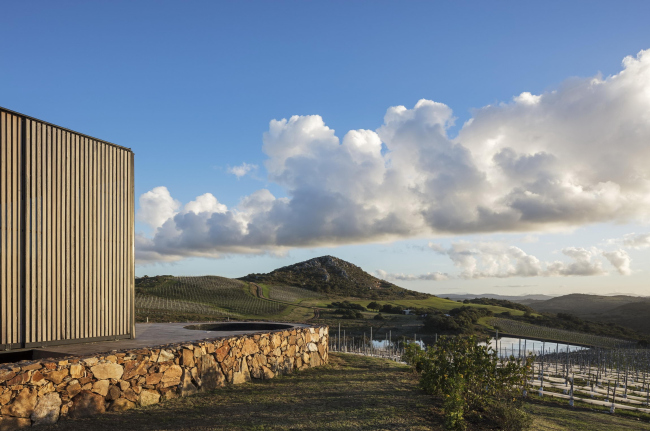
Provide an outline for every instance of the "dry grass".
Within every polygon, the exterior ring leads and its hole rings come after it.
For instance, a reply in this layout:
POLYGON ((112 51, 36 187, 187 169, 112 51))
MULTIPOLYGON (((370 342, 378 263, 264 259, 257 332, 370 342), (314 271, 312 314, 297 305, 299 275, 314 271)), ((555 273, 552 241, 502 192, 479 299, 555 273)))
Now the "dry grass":
POLYGON ((133 430, 300 430, 304 429, 323 430, 357 429, 380 430, 442 430, 433 413, 430 398, 417 388, 417 378, 405 367, 389 361, 350 355, 333 355, 328 365, 267 381, 231 386, 196 396, 168 401, 162 404, 120 413, 109 413, 88 419, 63 421, 43 430, 118 430, 122 431, 133 430))

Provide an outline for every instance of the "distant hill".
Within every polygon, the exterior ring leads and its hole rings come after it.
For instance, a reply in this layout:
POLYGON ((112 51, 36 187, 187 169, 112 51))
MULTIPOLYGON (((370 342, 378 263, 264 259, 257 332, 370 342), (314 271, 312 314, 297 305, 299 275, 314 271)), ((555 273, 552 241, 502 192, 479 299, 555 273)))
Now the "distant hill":
POLYGON ((480 298, 488 298, 492 299, 505 300, 527 305, 528 304, 537 301, 545 301, 553 298, 553 296, 540 294, 518 295, 505 295, 486 293, 484 294, 453 294, 439 295, 439 296, 453 300, 460 300, 480 298))
POLYGON ((250 274, 239 279, 245 281, 268 284, 295 286, 331 295, 375 299, 422 299, 432 296, 426 294, 405 289, 375 277, 369 274, 354 264, 332 256, 322 256, 302 262, 280 268, 266 274, 256 273, 250 274))
POLYGON ((573 314, 578 316, 605 313, 623 305, 648 300, 648 298, 636 297, 624 295, 608 296, 581 294, 570 294, 557 297, 541 302, 535 303, 533 307, 539 311, 556 313, 560 312, 573 314))
POLYGON ((562 313, 571 314, 587 320, 614 323, 650 335, 650 298, 624 295, 606 296, 582 294, 570 294, 535 303, 529 305, 538 312, 562 313))

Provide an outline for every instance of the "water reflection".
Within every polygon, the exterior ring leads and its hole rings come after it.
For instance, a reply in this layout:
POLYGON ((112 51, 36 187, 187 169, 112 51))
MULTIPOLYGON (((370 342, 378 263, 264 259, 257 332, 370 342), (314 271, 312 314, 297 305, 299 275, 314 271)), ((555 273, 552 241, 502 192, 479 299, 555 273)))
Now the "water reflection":
MULTIPOLYGON (((586 349, 585 347, 567 344, 552 342, 545 342, 537 340, 526 339, 522 338, 500 337, 498 341, 494 339, 490 339, 490 346, 502 357, 508 357, 512 355, 516 357, 533 354, 537 355, 546 354, 573 352, 586 349)), ((486 345, 483 341, 480 345, 486 345)))
MULTIPOLYGON (((387 349, 390 347, 402 347, 404 342, 400 341, 393 341, 392 344, 387 340, 372 340, 372 347, 376 349, 387 349)), ((416 343, 422 348, 424 348, 425 344, 420 340, 419 339, 416 343)), ((409 343, 413 343, 413 340, 410 340, 409 343)))

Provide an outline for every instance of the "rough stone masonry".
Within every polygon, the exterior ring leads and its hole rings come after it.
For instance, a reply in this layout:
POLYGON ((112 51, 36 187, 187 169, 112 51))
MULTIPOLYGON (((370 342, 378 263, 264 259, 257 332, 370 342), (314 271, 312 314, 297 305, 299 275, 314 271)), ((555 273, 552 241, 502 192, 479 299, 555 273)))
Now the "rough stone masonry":
POLYGON ((68 358, 59 361, 43 360, 10 364, 0 367, 0 431, 8 431, 40 424, 51 424, 67 417, 85 417, 109 411, 119 411, 149 405, 180 396, 187 396, 202 391, 215 389, 228 383, 237 384, 257 379, 270 379, 277 375, 320 365, 328 361, 328 327, 307 327, 272 332, 206 340, 110 353, 97 356, 68 358))

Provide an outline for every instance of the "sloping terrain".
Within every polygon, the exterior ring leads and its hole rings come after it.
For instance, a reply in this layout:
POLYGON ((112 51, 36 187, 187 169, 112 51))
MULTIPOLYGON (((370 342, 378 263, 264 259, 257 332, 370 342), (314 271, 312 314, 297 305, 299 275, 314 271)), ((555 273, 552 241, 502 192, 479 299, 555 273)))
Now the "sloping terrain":
POLYGON ((570 294, 535 303, 533 307, 540 312, 567 313, 579 316, 606 313, 616 308, 626 304, 648 300, 647 298, 636 297, 623 295, 609 296, 582 294, 570 294))
POLYGON ((650 334, 650 297, 638 297, 623 295, 607 296, 580 294, 571 294, 536 303, 530 304, 532 308, 540 312, 560 313, 571 314, 586 320, 614 323, 646 334, 650 334))
POLYGON ((217 315, 228 317, 246 317, 250 316, 267 317, 279 314, 285 310, 286 306, 280 303, 259 298, 251 294, 248 284, 238 280, 215 276, 180 277, 164 276, 143 278, 136 279, 136 313, 141 316, 155 318, 160 314, 166 316, 170 313, 179 313, 210 316, 217 315))
POLYGON ((404 298, 423 299, 431 296, 426 294, 405 289, 370 275, 354 264, 332 256, 323 256, 277 269, 267 274, 253 273, 241 278, 241 280, 272 285, 283 285, 299 287, 330 295, 350 297, 380 299, 397 299, 404 298))
POLYGON ((642 333, 650 334, 650 301, 635 302, 622 305, 604 313, 585 316, 592 320, 598 320, 621 325, 642 333))

